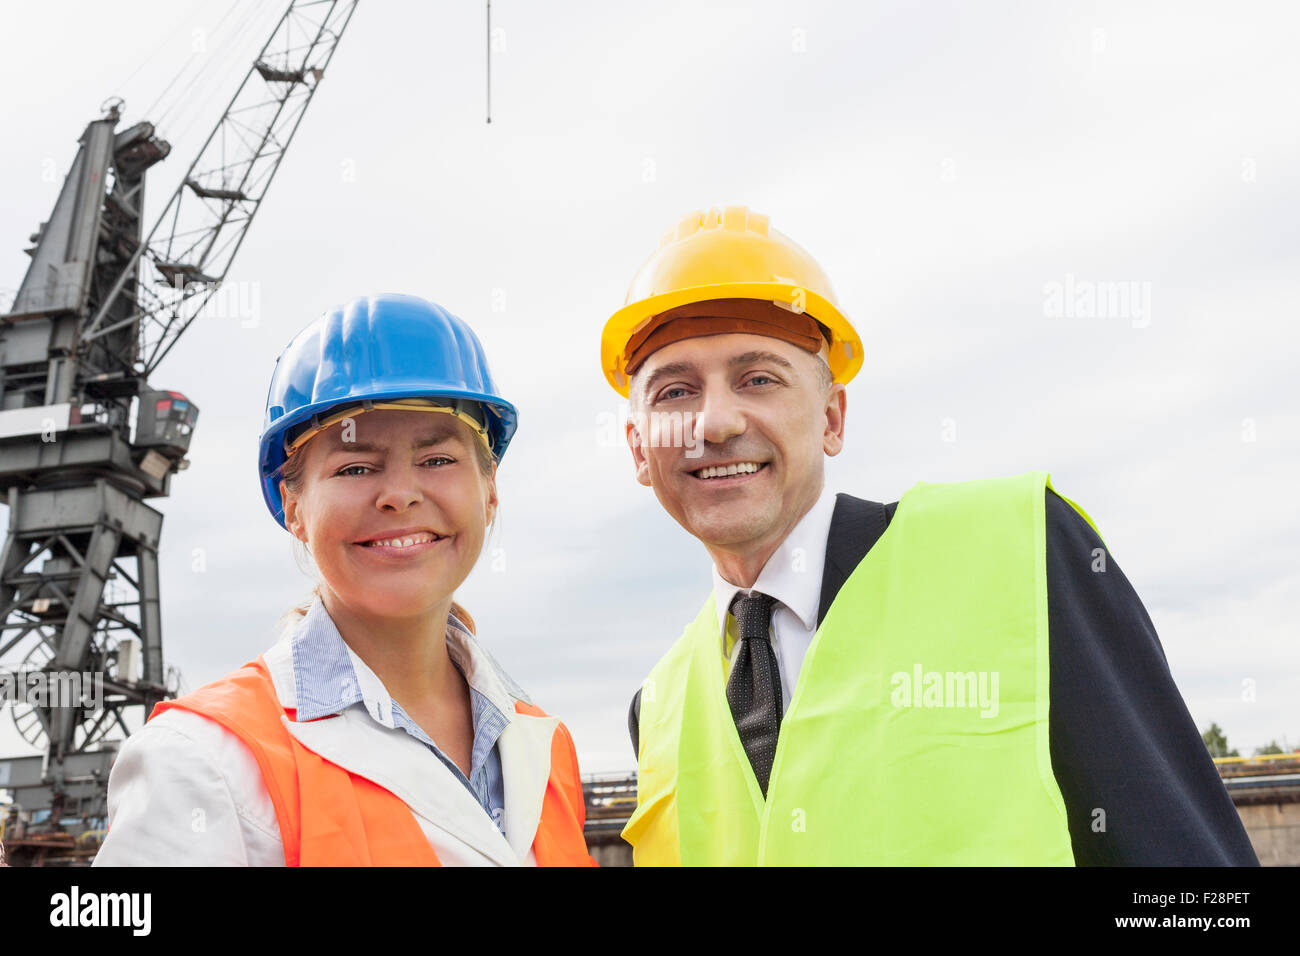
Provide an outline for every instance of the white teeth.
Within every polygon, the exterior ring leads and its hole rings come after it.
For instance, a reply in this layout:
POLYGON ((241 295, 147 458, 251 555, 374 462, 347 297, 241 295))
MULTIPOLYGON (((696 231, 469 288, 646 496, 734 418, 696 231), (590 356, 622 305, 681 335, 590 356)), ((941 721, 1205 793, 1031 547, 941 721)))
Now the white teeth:
POLYGON ((700 470, 697 474, 699 478, 708 479, 718 477, 725 477, 756 472, 762 467, 762 463, 748 462, 723 466, 710 466, 700 470))
POLYGON ((421 533, 416 535, 408 536, 404 538, 396 539, 390 539, 367 542, 367 546, 382 546, 400 548, 410 547, 415 544, 431 542, 434 538, 434 535, 427 533, 421 533))

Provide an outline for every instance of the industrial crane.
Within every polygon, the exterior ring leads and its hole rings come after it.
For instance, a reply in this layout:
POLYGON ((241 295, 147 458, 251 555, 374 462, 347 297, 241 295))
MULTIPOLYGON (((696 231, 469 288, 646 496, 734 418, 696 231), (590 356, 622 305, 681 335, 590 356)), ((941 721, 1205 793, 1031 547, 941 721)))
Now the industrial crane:
POLYGON ((34 820, 2 834, 12 863, 76 859, 75 844, 106 818, 106 783, 118 744, 130 731, 123 714, 176 695, 176 673, 163 665, 158 559, 163 516, 145 500, 168 496, 171 476, 183 468, 199 410, 181 392, 153 388, 148 379, 223 282, 356 8, 356 0, 292 0, 152 228, 142 232, 146 173, 171 151, 149 121, 118 131, 122 101, 109 100, 101 117, 90 122, 48 221, 31 238, 30 265, 8 313, 0 316, 0 489, 6 496, 9 520, 0 563, 0 690, 20 695, 12 711, 19 733, 44 754, 0 760, 0 784, 34 820))

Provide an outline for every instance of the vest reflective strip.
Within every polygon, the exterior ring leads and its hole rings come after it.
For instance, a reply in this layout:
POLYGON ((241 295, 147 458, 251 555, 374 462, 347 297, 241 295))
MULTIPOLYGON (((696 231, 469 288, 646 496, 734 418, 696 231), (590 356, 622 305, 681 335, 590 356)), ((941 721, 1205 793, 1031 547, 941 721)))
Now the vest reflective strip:
MULTIPOLYGON (((307 749, 283 726, 281 715, 293 718, 293 711, 280 706, 269 671, 261 656, 227 677, 178 699, 158 703, 149 719, 174 707, 193 712, 222 724, 250 746, 272 800, 288 866, 440 866, 438 857, 406 802, 367 778, 350 772, 307 749)), ((552 736, 551 768, 533 849, 539 866, 594 866, 583 837, 585 809, 574 745, 562 722, 552 736)), ((546 714, 538 708, 517 700, 516 712, 545 718, 546 714)))
POLYGON ((766 802, 758 787, 728 711, 713 599, 653 671, 642 691, 639 774, 642 796, 624 831, 638 864, 919 865, 1073 864, 1063 799, 1051 770, 1048 729, 1049 690, 1044 489, 1051 484, 1045 471, 1008 478, 948 484, 918 483, 904 495, 889 526, 842 587, 807 652, 782 726, 766 802))

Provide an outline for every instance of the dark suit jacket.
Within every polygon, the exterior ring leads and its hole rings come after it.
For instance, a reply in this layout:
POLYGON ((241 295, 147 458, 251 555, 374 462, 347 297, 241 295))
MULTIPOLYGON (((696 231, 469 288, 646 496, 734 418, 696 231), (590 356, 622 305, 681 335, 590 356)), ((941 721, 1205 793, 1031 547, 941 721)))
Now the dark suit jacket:
MULTIPOLYGON (((1070 504, 1048 489, 1046 493, 1046 552, 1049 599, 1049 733, 1052 767, 1065 803, 1075 860, 1078 865, 1259 865, 1239 817, 1172 678, 1153 624, 1134 590, 1108 552, 1104 573, 1093 571, 1094 549, 1105 547, 1096 533, 1070 504), (1104 810, 1105 831, 1093 832, 1097 809, 1104 810)), ((818 626, 846 579, 887 528, 898 503, 882 504, 839 494, 836 501, 824 564, 818 626)), ((629 731, 637 751, 640 690, 629 711, 629 731)))

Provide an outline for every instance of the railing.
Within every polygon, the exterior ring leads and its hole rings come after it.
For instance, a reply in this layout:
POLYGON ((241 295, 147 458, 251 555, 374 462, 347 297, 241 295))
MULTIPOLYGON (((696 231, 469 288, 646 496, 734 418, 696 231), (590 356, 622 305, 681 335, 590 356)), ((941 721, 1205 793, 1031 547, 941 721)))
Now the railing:
POLYGON ((1243 765, 1261 762, 1290 761, 1300 762, 1300 752, 1276 754, 1266 754, 1244 757, 1219 757, 1213 758, 1215 764, 1221 767, 1226 766, 1243 765))
POLYGON ((637 799, 637 777, 635 772, 612 774, 595 774, 584 776, 582 780, 587 815, 586 832, 591 833, 605 831, 620 831, 636 807, 637 799))

